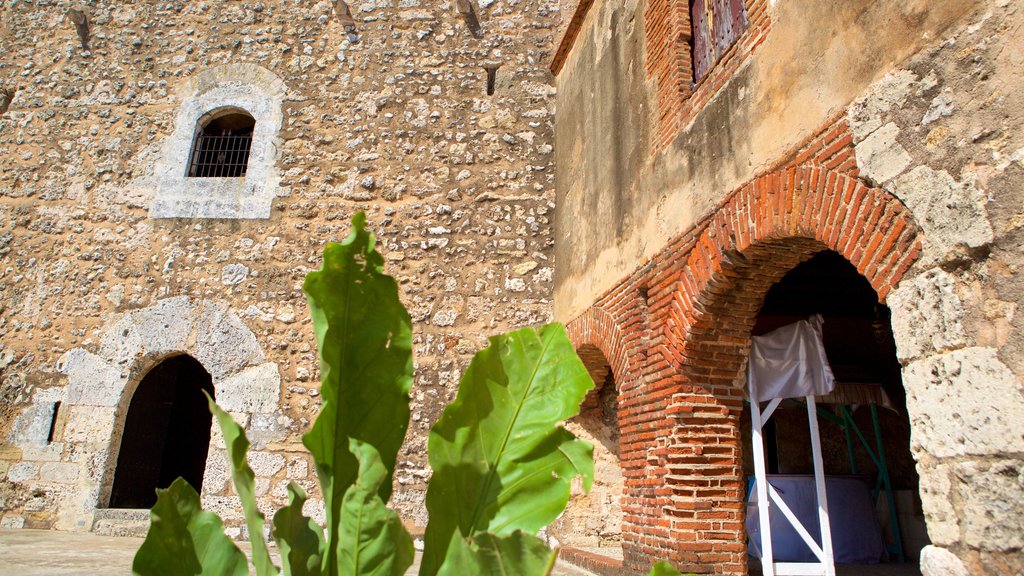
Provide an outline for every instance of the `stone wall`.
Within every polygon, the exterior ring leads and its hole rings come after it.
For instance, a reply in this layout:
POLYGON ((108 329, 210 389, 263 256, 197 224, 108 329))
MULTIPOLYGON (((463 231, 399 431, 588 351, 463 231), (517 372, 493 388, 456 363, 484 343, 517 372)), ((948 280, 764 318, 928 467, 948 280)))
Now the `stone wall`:
MULTIPOLYGON (((480 32, 472 35, 452 2, 357 0, 349 3, 357 28, 347 32, 330 2, 88 2, 87 49, 61 2, 12 2, 0 9, 0 83, 5 95, 0 120, 0 327, 3 411, 0 421, 0 506, 3 526, 89 528, 116 458, 118 427, 137 380, 168 354, 191 353, 212 373, 219 397, 243 421, 254 443, 253 463, 262 505, 281 504, 288 479, 313 489, 317 480, 299 440, 319 408, 317 358, 301 284, 306 272, 317 267, 324 242, 345 238, 353 212, 364 209, 415 322, 416 373, 409 438, 399 457, 394 504, 411 523, 424 523, 425 434, 454 392, 461 370, 490 333, 549 320, 553 270, 550 222, 554 205, 552 156, 554 92, 546 65, 561 17, 557 4, 540 0, 479 2, 480 32), (192 187, 178 141, 191 136, 193 112, 227 105, 251 109, 258 128, 281 123, 262 137, 264 170, 251 172, 236 189, 192 187), (204 343, 202 326, 215 309, 247 343, 227 339, 204 343), (492 96, 488 94, 485 66, 498 67, 492 96), (248 195, 264 203, 231 202, 248 195), (227 199, 211 209, 208 197, 227 199)), ((204 501, 219 511, 238 510, 225 479, 223 454, 215 433, 204 485, 204 501)), ((237 535, 241 524, 235 511, 227 521, 237 535)))
POLYGON ((1024 301, 1021 278, 1024 164, 1024 105, 1021 51, 1024 47, 1024 14, 1011 3, 995 1, 942 41, 900 65, 850 106, 848 114, 862 177, 892 192, 913 211, 924 232, 923 254, 904 282, 888 297, 911 418, 913 451, 922 480, 921 495, 932 545, 921 556, 927 574, 1021 573, 1024 526, 1024 436, 1020 425, 1024 420, 1024 338, 1017 309, 1024 301))

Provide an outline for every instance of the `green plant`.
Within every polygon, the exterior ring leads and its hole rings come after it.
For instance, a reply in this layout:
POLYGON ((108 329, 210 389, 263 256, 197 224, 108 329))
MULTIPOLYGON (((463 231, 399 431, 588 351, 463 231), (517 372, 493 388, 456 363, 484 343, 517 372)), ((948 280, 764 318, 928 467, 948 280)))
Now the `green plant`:
MULTIPOLYGON (((320 355, 323 405, 314 426, 302 439, 315 460, 326 512, 325 530, 301 512, 307 495, 295 483, 289 484, 289 503, 273 517, 271 533, 279 548, 284 576, 403 575, 413 562, 413 542, 394 511, 387 508, 396 458, 409 422, 409 392, 412 381, 412 327, 409 315, 399 300, 397 283, 383 272, 383 260, 361 212, 353 218, 353 232, 344 242, 326 245, 322 270, 310 273, 304 283, 320 355)), ((430 518, 426 531, 420 575, 519 574, 549 574, 557 554, 534 534, 555 519, 568 502, 571 479, 581 475, 588 490, 593 478, 592 448, 558 424, 575 415, 593 383, 559 324, 536 329, 527 328, 491 338, 489 346, 476 355, 463 376, 457 396, 429 433, 429 461, 434 472, 425 497, 430 518)), ((151 512, 151 527, 134 560, 133 571, 137 575, 248 574, 246 557, 225 534, 219 517, 201 509, 197 492, 180 478, 160 494, 151 512)), ((223 432, 236 491, 240 499, 252 545, 252 563, 258 576, 278 575, 264 540, 265 519, 255 503, 253 474, 245 458, 250 443, 232 417, 210 400, 209 405, 223 432)), ((651 574, 670 576, 661 565, 651 574)))

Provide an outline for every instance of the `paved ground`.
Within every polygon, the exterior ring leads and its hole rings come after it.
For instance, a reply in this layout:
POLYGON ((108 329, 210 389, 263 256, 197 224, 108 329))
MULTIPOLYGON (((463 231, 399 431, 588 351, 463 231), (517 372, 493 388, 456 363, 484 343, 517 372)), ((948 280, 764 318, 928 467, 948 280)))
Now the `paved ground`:
MULTIPOLYGON (((142 542, 142 538, 100 536, 89 533, 74 533, 32 530, 0 530, 0 576, 105 576, 128 575, 135 552, 142 542)), ((921 576, 915 564, 889 564, 874 566, 839 566, 838 576, 921 576)), ((593 576, 589 572, 559 561, 553 576, 593 576)), ((614 549, 591 549, 595 553, 614 556, 614 549)), ((407 574, 415 575, 419 559, 418 554, 416 562, 407 574)), ((752 575, 759 574, 756 564, 752 563, 752 575)), ((242 548, 248 552, 247 546, 243 543, 242 548)))
MULTIPOLYGON (((0 530, 0 576, 110 576, 131 574, 131 565, 135 552, 143 540, 139 538, 100 536, 89 533, 76 533, 30 530, 0 530)), ((590 573, 560 562, 553 574, 559 576, 590 576, 590 573)), ((414 575, 419 559, 417 554, 417 562, 408 573, 414 575)))

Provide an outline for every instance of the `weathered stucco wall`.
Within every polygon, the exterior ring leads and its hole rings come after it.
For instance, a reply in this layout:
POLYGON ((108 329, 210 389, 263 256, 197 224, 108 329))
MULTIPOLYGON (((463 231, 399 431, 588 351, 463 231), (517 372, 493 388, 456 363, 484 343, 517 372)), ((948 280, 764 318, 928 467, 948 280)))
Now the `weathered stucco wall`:
MULTIPOLYGON (((168 353, 196 353, 186 334, 156 323, 132 326, 146 338, 176 338, 180 344, 127 369, 103 350, 132 315, 163 306, 221 308, 252 332, 260 358, 228 378, 222 401, 233 402, 255 441, 257 488, 264 503, 283 503, 288 479, 313 489, 316 475, 299 442, 319 406, 316 351, 301 283, 307 271, 318 267, 323 243, 347 236, 351 214, 364 209, 415 321, 416 377, 409 439, 399 458, 394 503, 408 520, 422 524, 426 469, 425 434, 453 394, 461 369, 489 334, 550 319, 553 95, 547 60, 561 16, 548 2, 495 0, 480 3, 481 34, 473 37, 451 2, 358 0, 349 3, 358 29, 351 39, 328 2, 288 2, 89 2, 90 43, 85 51, 62 2, 4 2, 0 10, 0 88, 14 95, 0 117, 0 325, 3 412, 0 421, 0 506, 3 526, 89 528, 117 436, 110 410, 127 405, 132 383, 168 353), (218 212, 237 219, 155 218, 169 213, 151 210, 158 194, 178 195, 174 209, 204 216, 202 189, 181 189, 186 158, 167 154, 183 107, 193 108, 208 94, 235 95, 208 101, 209 106, 253 104, 256 123, 282 123, 267 151, 272 163, 255 186, 272 186, 269 211, 218 212), (70 397, 82 379, 108 395, 75 407, 70 397), (271 394, 273 408, 247 406, 254 389, 271 394), (53 403, 61 401, 53 442, 45 442, 53 403), (493 96, 487 94, 485 65, 499 65, 493 96), (87 412, 104 411, 93 430, 87 412), (190 193, 198 202, 177 202, 190 193)), ((220 452, 210 451, 204 499, 231 508, 220 452)), ((221 342, 219 352, 236 364, 248 349, 221 342)), ((237 514, 228 520, 238 533, 237 514)))
POLYGON ((671 238, 685 231, 729 192, 778 161, 780 155, 807 137, 899 62, 941 37, 944 30, 973 9, 977 2, 927 2, 882 3, 865 0, 844 3, 780 0, 769 9, 770 29, 766 39, 721 90, 664 151, 652 156, 651 132, 658 114, 655 84, 646 77, 644 62, 644 2, 596 3, 558 79, 558 121, 556 129, 556 151, 558 203, 555 316, 561 320, 575 317, 603 292, 631 272, 636 263, 652 256, 671 238))

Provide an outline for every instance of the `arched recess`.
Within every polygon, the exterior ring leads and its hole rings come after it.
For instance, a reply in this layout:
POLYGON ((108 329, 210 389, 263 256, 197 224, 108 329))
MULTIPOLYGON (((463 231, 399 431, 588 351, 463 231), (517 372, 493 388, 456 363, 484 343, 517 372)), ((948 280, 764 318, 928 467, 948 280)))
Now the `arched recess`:
POLYGON ((621 543, 623 514, 622 507, 623 477, 620 459, 619 436, 618 392, 629 377, 629 364, 621 331, 610 314, 601 308, 593 307, 567 325, 567 332, 577 352, 595 383, 595 387, 582 402, 580 414, 566 424, 574 434, 594 445, 595 479, 591 492, 584 494, 580 486, 574 486, 570 501, 561 517, 548 528, 548 533, 553 536, 563 545, 575 547, 617 546, 621 543))
MULTIPOLYGON (((271 426, 279 409, 281 379, 276 363, 267 362, 255 335, 235 312, 223 303, 180 296, 161 300, 152 306, 120 315, 104 328, 95 352, 80 347, 69 351, 59 359, 57 369, 68 377, 63 400, 67 413, 63 440, 71 446, 64 453, 75 455, 70 463, 80 467, 77 490, 69 492, 58 513, 58 527, 65 529, 89 529, 97 508, 109 507, 119 452, 131 401, 147 374, 167 359, 186 355, 195 360, 208 374, 217 402, 225 409, 250 422, 259 421, 271 426)), ((208 478, 214 452, 221 454, 224 447, 213 446, 206 461, 208 478)))
POLYGON ((112 484, 110 508, 151 508, 156 502, 156 489, 169 487, 176 478, 182 477, 195 489, 201 493, 210 441, 212 419, 204 393, 216 396, 209 372, 194 358, 184 354, 170 357, 158 364, 144 376, 132 397, 127 411, 112 484))
MULTIPOLYGON (((882 301, 920 254, 919 230, 908 209, 889 193, 865 186, 854 178, 815 166, 798 166, 761 176, 730 195, 697 235, 678 276, 672 302, 665 311, 664 337, 666 354, 676 367, 678 391, 668 409, 672 417, 663 493, 672 495, 659 506, 666 516, 675 520, 669 533, 669 556, 691 569, 714 564, 717 573, 746 575, 745 515, 739 419, 743 408, 746 359, 749 351, 751 333, 768 289, 799 263, 826 249, 842 254, 870 283, 882 301), (672 543, 686 543, 685 549, 672 543)), ((633 553, 626 551, 627 564, 633 553)))

